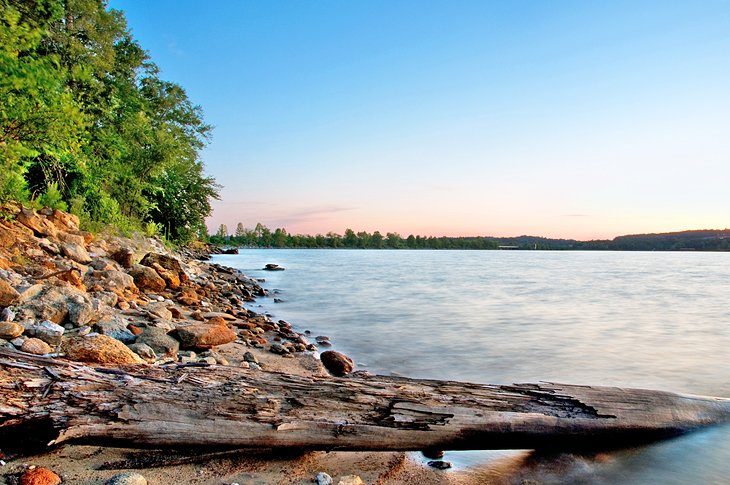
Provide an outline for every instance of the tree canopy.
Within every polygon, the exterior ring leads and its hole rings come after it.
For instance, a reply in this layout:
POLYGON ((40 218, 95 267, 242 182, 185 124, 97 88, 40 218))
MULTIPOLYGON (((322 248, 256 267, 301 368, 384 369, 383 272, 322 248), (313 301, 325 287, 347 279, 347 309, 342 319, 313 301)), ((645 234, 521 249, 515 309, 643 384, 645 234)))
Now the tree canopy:
POLYGON ((210 199, 218 197, 219 185, 205 173, 199 153, 209 140, 211 128, 204 120, 201 108, 193 104, 182 87, 159 78, 159 71, 146 52, 131 35, 122 12, 108 8, 104 0, 0 0, 0 180, 0 201, 49 202, 76 213, 87 223, 112 223, 123 229, 147 226, 159 229, 174 240, 187 240, 204 230, 204 218, 211 212, 210 199))

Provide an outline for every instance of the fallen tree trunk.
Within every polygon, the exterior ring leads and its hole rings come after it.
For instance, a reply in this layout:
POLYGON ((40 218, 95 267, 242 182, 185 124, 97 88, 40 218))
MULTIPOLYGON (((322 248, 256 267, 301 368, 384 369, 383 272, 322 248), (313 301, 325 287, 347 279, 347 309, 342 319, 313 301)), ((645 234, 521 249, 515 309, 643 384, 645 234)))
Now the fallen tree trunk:
POLYGON ((318 450, 367 450, 593 448, 621 446, 664 438, 729 419, 730 400, 699 397, 645 390, 551 384, 482 385, 469 383, 376 376, 361 376, 341 378, 305 377, 220 366, 128 366, 122 369, 94 368, 82 364, 0 349, 0 439, 21 434, 48 432, 54 443, 77 442, 144 447, 286 448, 318 450))

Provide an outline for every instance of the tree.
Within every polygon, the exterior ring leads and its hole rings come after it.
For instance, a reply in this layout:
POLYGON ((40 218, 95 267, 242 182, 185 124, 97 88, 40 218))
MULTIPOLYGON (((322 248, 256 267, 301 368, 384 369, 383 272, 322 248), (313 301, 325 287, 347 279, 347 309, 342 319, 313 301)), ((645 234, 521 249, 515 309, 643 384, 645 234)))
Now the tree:
POLYGON ((218 229, 217 233, 216 234, 219 238, 226 239, 228 236, 228 230, 226 225, 225 224, 221 224, 218 229))

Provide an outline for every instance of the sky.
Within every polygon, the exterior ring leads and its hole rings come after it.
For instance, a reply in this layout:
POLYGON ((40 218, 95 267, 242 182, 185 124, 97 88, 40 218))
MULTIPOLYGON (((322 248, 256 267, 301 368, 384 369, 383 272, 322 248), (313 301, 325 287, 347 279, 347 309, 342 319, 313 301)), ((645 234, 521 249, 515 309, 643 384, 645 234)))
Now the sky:
POLYGON ((610 238, 624 234, 730 227, 730 0, 656 1, 398 0, 272 1, 110 0, 109 6, 124 11, 133 35, 161 69, 161 78, 180 84, 214 127, 212 141, 202 154, 207 170, 223 187, 207 225, 213 233, 224 223, 232 233, 239 222, 251 229, 258 222, 296 234, 341 233, 346 229, 428 235, 469 236, 514 236, 524 234, 577 239, 610 238))

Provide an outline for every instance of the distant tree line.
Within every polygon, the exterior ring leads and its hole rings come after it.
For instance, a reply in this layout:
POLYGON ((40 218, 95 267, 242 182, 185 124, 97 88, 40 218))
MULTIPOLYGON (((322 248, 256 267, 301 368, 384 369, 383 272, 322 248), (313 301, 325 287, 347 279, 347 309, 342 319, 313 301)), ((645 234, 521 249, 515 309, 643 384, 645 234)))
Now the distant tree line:
POLYGON ((285 248, 339 248, 362 249, 461 249, 484 250, 504 249, 527 250, 617 250, 640 251, 671 251, 686 250, 709 251, 730 251, 730 230, 708 230, 671 233, 620 236, 612 240, 579 241, 571 239, 555 239, 532 236, 521 236, 508 238, 476 236, 472 237, 441 237, 410 235, 404 238, 398 233, 389 232, 384 235, 378 231, 371 233, 365 231, 357 232, 347 228, 343 235, 332 232, 313 235, 290 234, 283 227, 272 230, 259 222, 253 229, 244 227, 242 223, 238 223, 232 235, 225 224, 221 224, 214 235, 209 236, 209 240, 212 244, 238 247, 285 248))
POLYGON ((204 221, 211 211, 210 200, 218 197, 219 185, 204 173, 199 153, 209 140, 211 128, 204 120, 201 109, 190 101, 181 86, 161 79, 157 67, 131 34, 122 11, 107 8, 106 0, 0 0, 0 202, 17 201, 30 205, 66 209, 78 215, 87 228, 111 224, 123 230, 145 229, 149 232, 161 232, 178 241, 184 241, 206 233, 204 221))

